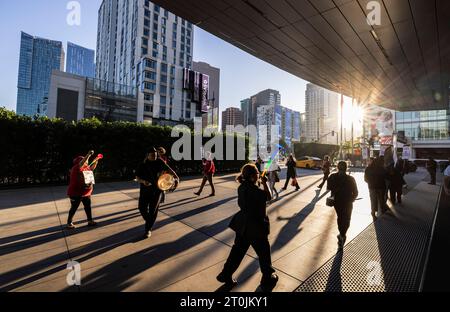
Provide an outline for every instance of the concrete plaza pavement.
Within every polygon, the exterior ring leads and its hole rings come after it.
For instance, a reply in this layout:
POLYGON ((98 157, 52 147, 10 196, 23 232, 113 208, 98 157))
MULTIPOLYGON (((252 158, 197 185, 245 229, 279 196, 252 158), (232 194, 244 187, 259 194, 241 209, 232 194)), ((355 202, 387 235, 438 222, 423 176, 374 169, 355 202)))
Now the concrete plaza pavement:
MULTIPOLYGON (((143 221, 137 209, 138 185, 131 182, 97 184, 93 198, 93 213, 98 225, 95 229, 86 227, 84 210, 80 207, 75 218, 78 229, 69 231, 64 228, 71 202, 65 197, 66 187, 46 187, 0 191, 0 291, 214 291, 222 289, 214 277, 220 272, 233 244, 234 232, 227 228, 231 217, 239 210, 237 204, 235 174, 216 176, 216 197, 208 197, 209 186, 199 198, 192 193, 199 187, 200 178, 183 179, 177 191, 166 195, 166 201, 162 206, 151 238, 143 240, 143 221), (67 265, 72 259, 81 264, 81 286, 67 286, 67 265)), ((299 170, 301 191, 297 192, 291 187, 281 195, 279 200, 270 204, 268 210, 271 223, 270 241, 272 249, 273 264, 279 275, 280 279, 274 291, 293 291, 332 257, 337 253, 337 228, 335 210, 325 205, 326 191, 317 189, 321 175, 319 171, 299 170)), ((363 180, 363 172, 354 172, 360 193, 359 198, 356 202, 348 235, 348 243, 372 223, 367 185, 363 180)), ((254 251, 250 248, 235 276, 240 284, 232 291, 257 291, 261 277, 258 261, 254 251)), ((422 171, 406 176, 411 189, 427 175, 422 171)))

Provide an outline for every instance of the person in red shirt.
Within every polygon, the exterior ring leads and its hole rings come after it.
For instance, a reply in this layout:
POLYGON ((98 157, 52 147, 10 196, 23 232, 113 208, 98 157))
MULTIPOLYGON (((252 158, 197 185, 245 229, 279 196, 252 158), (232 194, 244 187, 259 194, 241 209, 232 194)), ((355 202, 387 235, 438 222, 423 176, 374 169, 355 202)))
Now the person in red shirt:
POLYGON ((203 168, 203 178, 202 183, 198 192, 194 193, 195 195, 200 196, 204 187, 205 186, 207 181, 208 181, 211 187, 212 192, 209 197, 215 196, 215 189, 213 181, 213 177, 215 173, 215 165, 210 155, 209 154, 208 159, 203 158, 202 160, 203 168))
POLYGON ((90 151, 86 156, 78 156, 73 161, 73 166, 70 172, 70 177, 69 186, 67 192, 71 202, 71 208, 69 212, 67 224, 67 229, 75 229, 75 226, 72 221, 75 214, 82 201, 88 222, 88 226, 95 226, 96 222, 93 221, 91 207, 91 197, 93 190, 93 184, 85 184, 85 177, 83 172, 96 170, 98 162, 98 158, 89 166, 89 159, 94 153, 94 151, 90 151))

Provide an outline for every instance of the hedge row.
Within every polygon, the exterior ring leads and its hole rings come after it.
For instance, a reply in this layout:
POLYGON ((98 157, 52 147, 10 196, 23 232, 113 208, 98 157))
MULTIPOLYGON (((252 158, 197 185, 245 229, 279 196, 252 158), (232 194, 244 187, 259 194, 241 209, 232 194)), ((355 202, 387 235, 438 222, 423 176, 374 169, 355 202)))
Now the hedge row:
MULTIPOLYGON (((92 150, 105 156, 96 170, 96 181, 125 180, 134 179, 134 171, 138 164, 142 162, 149 147, 154 146, 163 146, 170 152, 172 144, 179 138, 171 138, 171 128, 128 122, 102 122, 96 119, 84 120, 77 122, 69 122, 59 119, 51 119, 43 117, 33 118, 17 115, 12 112, 0 107, 0 144, 1 148, 0 159, 0 186, 60 183, 67 183, 70 167, 75 156, 86 154, 88 150, 92 150)), ((170 161, 170 165, 181 175, 199 174, 201 170, 201 161, 196 161, 183 160, 178 162, 170 161)), ((245 161, 216 161, 218 172, 238 171, 245 161)))

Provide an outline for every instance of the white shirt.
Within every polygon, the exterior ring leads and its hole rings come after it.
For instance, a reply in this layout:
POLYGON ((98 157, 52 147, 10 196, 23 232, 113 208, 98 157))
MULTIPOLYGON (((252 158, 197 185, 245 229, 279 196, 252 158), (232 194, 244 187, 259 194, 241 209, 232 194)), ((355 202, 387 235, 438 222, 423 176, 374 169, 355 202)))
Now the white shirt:
POLYGON ((450 177, 450 165, 448 166, 447 167, 444 172, 444 176, 450 177))

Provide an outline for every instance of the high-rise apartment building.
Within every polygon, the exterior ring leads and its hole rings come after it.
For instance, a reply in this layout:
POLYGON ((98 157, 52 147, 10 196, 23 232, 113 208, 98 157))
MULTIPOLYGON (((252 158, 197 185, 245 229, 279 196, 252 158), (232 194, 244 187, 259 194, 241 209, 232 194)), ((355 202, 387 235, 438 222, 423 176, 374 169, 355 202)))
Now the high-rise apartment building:
POLYGON ((269 143, 280 142, 281 139, 290 147, 293 141, 300 141, 301 125, 301 113, 279 105, 265 105, 258 108, 257 118, 258 138, 258 144, 260 148, 267 148, 269 143), (277 137, 272 137, 273 133, 277 133, 277 137), (274 131, 275 126, 275 132, 274 131))
POLYGON ((339 121, 339 114, 340 110, 339 105, 339 95, 336 93, 315 85, 313 84, 307 84, 305 103, 305 136, 306 142, 319 142, 325 144, 336 144, 337 142, 336 138, 328 134, 334 131, 338 133, 340 124, 339 121))
POLYGON ((231 107, 226 109, 226 110, 222 112, 222 131, 225 132, 227 131, 227 126, 232 126, 234 127, 239 126, 243 126, 243 113, 239 108, 231 107))
POLYGON ((157 124, 174 124, 201 116, 200 105, 190 100, 190 92, 183 89, 184 68, 192 68, 193 41, 194 33, 192 24, 180 18, 147 0, 104 0, 99 10, 97 48, 96 79, 111 82, 115 85, 138 86, 138 121, 145 121, 157 124))
POLYGON ((252 125, 257 125, 257 121, 258 109, 260 106, 275 105, 281 105, 281 96, 279 91, 268 89, 263 91, 262 91, 257 94, 252 96, 248 99, 241 101, 241 108, 244 112, 245 126, 252 125))
POLYGON ((51 75, 53 69, 64 70, 64 51, 62 42, 50 40, 32 36, 22 31, 21 38, 20 55, 18 77, 17 107, 16 110, 17 114, 30 116, 41 115, 45 116, 47 112, 51 75))
POLYGON ((67 45, 67 49, 66 72, 68 73, 90 78, 95 78, 95 50, 88 49, 70 42, 69 41, 67 45))
POLYGON ((250 98, 249 98, 241 101, 241 110, 243 113, 244 122, 243 124, 246 128, 248 125, 248 115, 250 103, 250 98))

